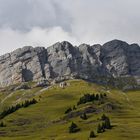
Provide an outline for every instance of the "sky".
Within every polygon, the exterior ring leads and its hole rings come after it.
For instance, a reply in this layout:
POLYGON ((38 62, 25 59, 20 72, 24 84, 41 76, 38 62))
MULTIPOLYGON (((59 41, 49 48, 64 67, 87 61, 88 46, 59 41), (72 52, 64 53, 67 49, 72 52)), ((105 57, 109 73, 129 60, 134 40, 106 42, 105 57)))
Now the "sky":
POLYGON ((125 41, 129 43, 136 43, 140 44, 140 0, 0 0, 0 55, 10 52, 18 48, 25 46, 31 46, 35 47, 38 46, 42 46, 47 47, 57 42, 65 41, 69 41, 74 45, 78 45, 82 43, 93 44, 99 43, 103 44, 108 41, 115 39, 119 39, 125 41))

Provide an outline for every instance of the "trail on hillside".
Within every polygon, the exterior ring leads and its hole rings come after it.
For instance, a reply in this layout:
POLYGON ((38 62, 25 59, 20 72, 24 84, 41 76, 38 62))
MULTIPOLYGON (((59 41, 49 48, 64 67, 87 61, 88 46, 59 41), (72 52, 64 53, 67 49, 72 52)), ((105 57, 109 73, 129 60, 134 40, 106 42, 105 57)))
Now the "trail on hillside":
MULTIPOLYGON (((11 93, 7 95, 4 99, 2 99, 0 103, 1 105, 8 99, 12 97, 15 92, 11 92, 11 93)), ((47 88, 44 88, 34 93, 34 96, 40 95, 43 91, 48 90, 48 86, 47 88)), ((20 98, 15 102, 17 103, 21 101, 22 97, 20 98)), ((25 95, 25 93, 21 94, 24 95, 25 95)))
MULTIPOLYGON (((41 95, 39 94, 43 94, 41 93, 45 91, 47 90, 49 90, 47 89, 51 87, 46 87, 48 88, 44 88, 38 91, 33 94, 33 98, 35 96, 41 95)), ((17 99, 15 103, 19 103, 22 99, 24 97, 19 97, 21 98, 17 99)), ((22 96, 23 96, 27 93, 23 93, 22 96)))
POLYGON ((126 93, 122 92, 121 92, 125 98, 128 102, 129 103, 130 103, 130 99, 128 97, 126 93))
POLYGON ((15 93, 13 92, 10 93, 10 94, 3 99, 2 98, 1 104, 2 104, 15 93))

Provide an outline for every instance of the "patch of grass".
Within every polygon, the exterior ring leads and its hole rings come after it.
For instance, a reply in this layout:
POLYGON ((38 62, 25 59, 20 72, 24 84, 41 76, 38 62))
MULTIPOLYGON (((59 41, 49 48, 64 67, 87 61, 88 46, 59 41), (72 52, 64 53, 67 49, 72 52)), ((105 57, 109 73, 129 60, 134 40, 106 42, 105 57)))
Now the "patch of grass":
MULTIPOLYGON (((91 131, 94 131, 97 136, 94 140, 127 140, 132 139, 139 140, 140 136, 139 132, 140 130, 140 91, 132 91, 124 93, 120 90, 107 87, 107 88, 102 86, 91 83, 86 82, 82 80, 72 80, 68 81, 70 85, 63 89, 59 87, 59 84, 51 87, 46 90, 42 90, 42 88, 35 88, 27 90, 23 90, 15 91, 3 104, 0 111, 5 107, 7 107, 18 102, 21 102, 27 99, 31 99, 35 97, 38 101, 38 103, 33 105, 26 108, 22 108, 4 118, 2 121, 6 122, 6 127, 0 128, 0 140, 46 140, 87 140, 91 131), (106 93, 108 98, 106 104, 110 103, 115 105, 115 109, 111 111, 103 110, 102 112, 96 113, 87 114, 88 118, 89 119, 83 120, 79 117, 75 117, 67 120, 59 121, 65 116, 65 112, 67 108, 72 107, 77 104, 77 102, 82 95, 88 93, 106 93), (97 134, 97 127, 100 121, 99 119, 103 113, 110 117, 111 123, 114 127, 110 130, 106 130, 106 132, 101 134, 97 134), (71 122, 75 122, 81 130, 76 133, 70 134, 68 133, 71 122)), ((79 111, 93 104, 91 103, 87 103, 77 107, 75 111, 79 111)), ((0 99, 3 99, 11 93, 7 93, 7 95, 0 94, 0 99)), ((100 108, 104 105, 98 105, 98 103, 94 105, 100 108)))

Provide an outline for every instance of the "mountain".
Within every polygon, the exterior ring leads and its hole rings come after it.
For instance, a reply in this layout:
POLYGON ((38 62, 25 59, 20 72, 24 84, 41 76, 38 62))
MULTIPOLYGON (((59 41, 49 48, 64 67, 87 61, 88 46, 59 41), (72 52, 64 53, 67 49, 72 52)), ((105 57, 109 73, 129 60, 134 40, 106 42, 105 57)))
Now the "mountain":
POLYGON ((82 44, 79 46, 74 46, 68 42, 65 41, 60 43, 59 42, 47 48, 39 47, 34 48, 30 46, 23 47, 0 57, 0 140, 38 140, 42 139, 49 140, 90 140, 91 134, 97 140, 108 140, 112 139, 117 140, 127 140, 132 139, 139 140, 140 136, 139 130, 140 126, 140 90, 127 90, 129 89, 140 88, 140 47, 136 44, 131 44, 118 40, 114 40, 101 45, 97 44, 92 46, 86 44, 82 44))
POLYGON ((117 81, 119 78, 119 84, 121 78, 121 82, 125 83, 129 81, 131 83, 140 85, 140 46, 136 44, 129 44, 125 42, 118 40, 113 40, 102 45, 96 44, 91 46, 86 44, 82 44, 79 46, 74 46, 68 42, 64 41, 65 42, 59 42, 47 48, 42 47, 38 47, 34 48, 30 46, 23 47, 16 50, 10 53, 0 56, 0 87, 6 86, 22 82, 35 81, 46 80, 49 82, 59 81, 71 79, 76 78, 83 79, 99 83, 107 83, 105 82, 116 84, 114 81, 117 81), (125 79, 124 82, 122 79, 125 79))

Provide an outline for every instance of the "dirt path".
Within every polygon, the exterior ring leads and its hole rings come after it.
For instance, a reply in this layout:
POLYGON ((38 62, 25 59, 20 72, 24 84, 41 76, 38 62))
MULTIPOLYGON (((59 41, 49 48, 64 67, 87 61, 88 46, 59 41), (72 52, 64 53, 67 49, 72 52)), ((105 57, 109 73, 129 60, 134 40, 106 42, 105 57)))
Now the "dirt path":
POLYGON ((12 92, 2 100, 1 103, 2 104, 15 93, 13 92, 12 92))
POLYGON ((121 92, 127 101, 130 103, 130 99, 128 97, 126 93, 122 92, 121 92))

